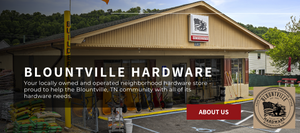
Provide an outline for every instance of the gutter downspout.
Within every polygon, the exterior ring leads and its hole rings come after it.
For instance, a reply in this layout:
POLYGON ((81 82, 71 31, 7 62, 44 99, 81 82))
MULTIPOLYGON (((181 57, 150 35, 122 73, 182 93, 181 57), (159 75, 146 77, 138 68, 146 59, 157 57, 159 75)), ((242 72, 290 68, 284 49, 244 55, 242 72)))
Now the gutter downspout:
POLYGON ((63 54, 63 53, 62 49, 58 48, 53 46, 53 43, 51 43, 51 47, 55 49, 60 50, 60 55, 59 59, 55 62, 51 68, 53 71, 54 68, 59 62, 62 58, 63 54))
MULTIPOLYGON (((59 62, 62 58, 63 51, 61 50, 63 49, 58 48, 53 46, 53 43, 51 43, 51 48, 53 48, 59 50, 60 50, 60 56, 56 61, 51 67, 51 70, 55 69, 54 68, 59 62)), ((44 77, 39 81, 44 81, 45 77, 44 77)))
MULTIPOLYGON (((60 50, 60 56, 57 60, 53 65, 51 68, 52 72, 54 68, 58 63, 59 63, 62 58, 63 54, 63 50, 59 48, 53 46, 53 43, 51 43, 51 48, 53 48, 59 50, 60 50)), ((53 108, 53 104, 54 102, 53 97, 53 93, 51 90, 51 96, 52 96, 51 100, 52 104, 52 108, 53 108)))

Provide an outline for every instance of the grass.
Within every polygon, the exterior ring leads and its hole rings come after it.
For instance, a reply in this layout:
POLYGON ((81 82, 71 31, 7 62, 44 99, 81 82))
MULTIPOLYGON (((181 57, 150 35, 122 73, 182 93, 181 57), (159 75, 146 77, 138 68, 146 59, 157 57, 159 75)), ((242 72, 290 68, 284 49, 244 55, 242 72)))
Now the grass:
MULTIPOLYGON (((297 84, 293 85, 295 86, 295 92, 298 94, 300 94, 300 86, 297 84)), ((264 87, 279 87, 279 86, 280 85, 273 85, 269 86, 261 86, 264 87)), ((253 87, 249 87, 249 90, 253 90, 253 87)), ((285 87, 284 83, 283 85, 280 86, 280 87, 285 87)))

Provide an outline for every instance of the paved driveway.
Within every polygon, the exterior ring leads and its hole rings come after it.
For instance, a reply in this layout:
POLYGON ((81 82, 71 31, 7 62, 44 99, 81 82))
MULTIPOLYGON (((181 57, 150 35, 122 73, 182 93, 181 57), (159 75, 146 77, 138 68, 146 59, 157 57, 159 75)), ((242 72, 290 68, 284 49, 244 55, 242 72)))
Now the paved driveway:
POLYGON ((194 133, 201 132, 209 132, 240 133, 254 133, 271 132, 292 133, 299 132, 300 128, 300 95, 296 95, 296 129, 253 129, 253 101, 248 101, 234 104, 241 104, 241 120, 186 120, 186 111, 182 111, 156 115, 143 117, 133 118, 133 122, 134 126, 133 129, 133 133, 182 133, 189 132, 187 133, 194 132, 194 133))

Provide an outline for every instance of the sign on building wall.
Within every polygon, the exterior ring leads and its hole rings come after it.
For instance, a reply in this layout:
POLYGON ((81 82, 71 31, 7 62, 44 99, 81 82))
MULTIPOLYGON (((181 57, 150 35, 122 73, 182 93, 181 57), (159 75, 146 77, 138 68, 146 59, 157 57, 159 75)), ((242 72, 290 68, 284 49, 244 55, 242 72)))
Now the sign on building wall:
POLYGON ((192 42, 208 42, 209 40, 209 18, 208 16, 196 15, 190 14, 189 19, 189 41, 192 42))

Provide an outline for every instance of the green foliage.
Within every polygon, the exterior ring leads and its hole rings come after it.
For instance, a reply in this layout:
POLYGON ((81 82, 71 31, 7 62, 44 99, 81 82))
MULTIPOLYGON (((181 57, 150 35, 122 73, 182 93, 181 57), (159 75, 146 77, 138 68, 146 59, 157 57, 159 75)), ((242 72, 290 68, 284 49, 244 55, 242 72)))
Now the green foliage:
POLYGON ((20 44, 20 41, 18 39, 14 39, 12 42, 12 45, 16 45, 20 44))
POLYGON ((4 39, 4 40, 7 44, 11 44, 10 40, 8 39, 4 39))
POLYGON ((159 11, 159 9, 152 9, 154 10, 148 9, 143 9, 143 13, 150 13, 159 11))
POLYGON ((189 100, 198 100, 202 97, 198 96, 191 96, 190 95, 189 100))
MULTIPOLYGON (((60 33, 63 33, 64 19, 64 14, 58 13, 54 13, 51 15, 47 16, 38 12, 31 14, 26 14, 17 12, 14 10, 3 10, 0 16, 0 41, 4 39, 14 40, 15 39, 23 40, 23 36, 25 34, 26 42, 49 36, 60 33)), ((88 13, 79 14, 71 14, 71 30, 74 30, 91 26, 109 22, 130 17, 138 15, 142 9, 139 7, 134 7, 136 8, 131 8, 127 11, 123 11, 120 9, 113 11, 112 9, 108 9, 106 12, 102 10, 95 10, 88 13)), ((151 12, 158 11, 158 9, 149 10, 151 9, 147 9, 144 11, 151 12)), ((10 44, 14 44, 13 42, 10 44)))
POLYGON ((295 18, 291 17, 291 22, 290 22, 286 25, 287 31, 291 31, 288 34, 281 31, 276 28, 270 28, 263 36, 264 39, 269 42, 275 46, 274 48, 269 50, 267 53, 271 58, 273 61, 272 65, 276 67, 277 68, 277 72, 281 72, 282 74, 286 74, 287 72, 288 62, 288 58, 290 57, 292 58, 291 62, 292 66, 292 71, 295 69, 300 69, 300 67, 298 64, 300 61, 300 29, 300 20, 297 22, 295 18), (299 66, 298 67, 298 68, 295 67, 299 66))
POLYGON ((256 74, 256 71, 254 70, 250 70, 250 73, 248 74, 256 74))
MULTIPOLYGON (((262 26, 263 27, 260 26, 256 27, 250 24, 245 24, 247 25, 238 22, 238 24, 239 24, 255 34, 262 38, 263 34, 264 34, 271 28, 269 28, 262 26)), ((285 33, 289 33, 287 31, 281 30, 281 32, 285 33)))
POLYGON ((253 25, 249 24, 245 25, 241 23, 239 23, 239 24, 247 29, 260 37, 262 37, 262 35, 268 31, 268 28, 266 27, 254 27, 253 25))
POLYGON ((190 95, 188 99, 189 101, 192 100, 198 100, 202 97, 195 94, 197 93, 192 93, 191 97, 190 95))

